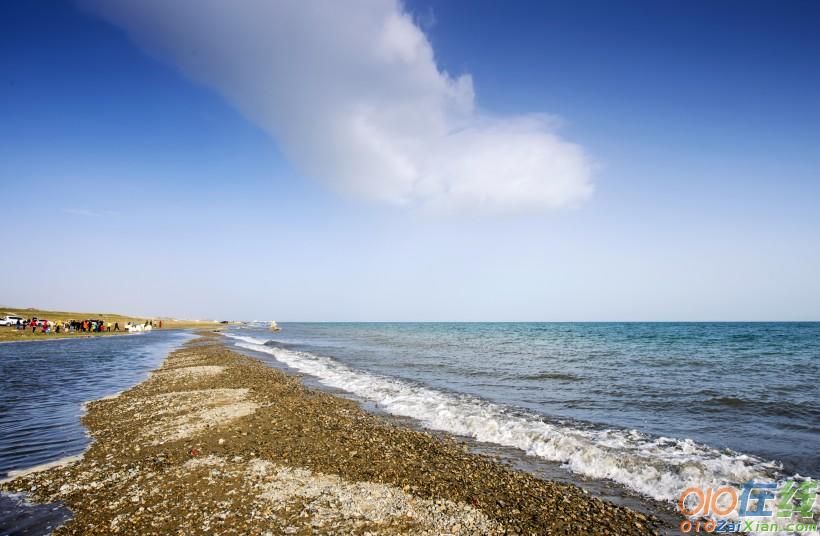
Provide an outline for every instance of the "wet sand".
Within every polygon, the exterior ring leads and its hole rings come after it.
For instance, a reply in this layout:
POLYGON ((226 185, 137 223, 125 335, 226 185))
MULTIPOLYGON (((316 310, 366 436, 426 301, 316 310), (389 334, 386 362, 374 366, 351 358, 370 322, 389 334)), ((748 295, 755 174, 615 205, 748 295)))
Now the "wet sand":
POLYGON ((298 379, 224 347, 217 335, 209 333, 170 354, 149 379, 116 397, 89 403, 83 421, 95 441, 81 459, 42 471, 20 475, 0 485, 3 491, 27 493, 32 501, 65 504, 75 515, 55 534, 601 534, 654 534, 660 522, 640 513, 591 497, 576 486, 545 481, 469 451, 467 444, 402 427, 362 410, 355 402, 302 386, 298 379))

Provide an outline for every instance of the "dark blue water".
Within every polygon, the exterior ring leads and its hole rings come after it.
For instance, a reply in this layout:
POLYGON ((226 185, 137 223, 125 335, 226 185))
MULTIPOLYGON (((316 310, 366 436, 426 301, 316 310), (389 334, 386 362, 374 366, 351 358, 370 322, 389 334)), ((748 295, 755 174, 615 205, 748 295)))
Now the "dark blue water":
POLYGON ((519 449, 533 456, 560 463, 582 476, 613 480, 637 492, 660 500, 673 500, 684 486, 743 482, 749 478, 781 479, 796 474, 820 477, 820 323, 401 323, 331 324, 286 324, 278 334, 259 329, 231 330, 238 346, 267 353, 290 367, 312 375, 328 386, 349 391, 395 414, 415 418, 426 426, 519 449))
POLYGON ((80 453, 88 446, 89 438, 80 422, 83 402, 114 394, 144 380, 149 371, 157 367, 171 350, 190 337, 188 333, 156 331, 139 335, 8 343, 0 344, 0 479, 10 471, 23 469, 80 453))

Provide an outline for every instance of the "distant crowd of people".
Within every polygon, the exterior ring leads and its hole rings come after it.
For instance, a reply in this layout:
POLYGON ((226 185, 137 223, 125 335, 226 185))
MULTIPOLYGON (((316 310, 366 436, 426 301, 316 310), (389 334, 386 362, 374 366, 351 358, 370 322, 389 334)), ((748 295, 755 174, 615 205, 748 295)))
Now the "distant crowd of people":
MULTIPOLYGON (((53 333, 88 333, 111 332, 121 331, 120 322, 108 322, 98 319, 75 320, 59 321, 51 321, 44 319, 30 318, 25 320, 18 320, 16 324, 16 329, 19 330, 31 329, 32 333, 36 333, 39 331, 44 334, 53 333)), ((122 326, 122 331, 147 331, 155 327, 154 321, 150 320, 143 323, 137 322, 127 322, 122 326)), ((161 319, 156 327, 162 328, 162 323, 161 319)))

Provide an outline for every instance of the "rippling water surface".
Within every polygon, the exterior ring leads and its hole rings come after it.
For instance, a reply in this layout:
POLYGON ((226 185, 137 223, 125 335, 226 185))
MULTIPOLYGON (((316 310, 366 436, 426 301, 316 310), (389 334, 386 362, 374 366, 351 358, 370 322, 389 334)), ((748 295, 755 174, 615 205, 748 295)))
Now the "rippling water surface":
MULTIPOLYGON (((391 414, 411 418, 426 426, 518 452, 527 459, 551 463, 592 482, 612 482, 641 496, 669 503, 686 487, 738 484, 750 479, 782 481, 793 476, 820 478, 820 323, 556 323, 326 324, 285 324, 282 332, 272 333, 261 327, 231 328, 227 333, 235 346, 314 377, 321 384, 349 392, 391 414)), ((90 441, 79 421, 83 402, 116 393, 140 381, 174 348, 191 335, 168 331, 134 336, 0 344, 0 478, 13 471, 82 452, 90 441)), ((2 496, 0 518, 30 525, 37 516, 16 506, 13 498, 2 496)), ((45 512, 38 530, 61 519, 58 514, 45 512)))
POLYGON ((389 413, 415 418, 426 426, 517 449, 537 458, 555 462, 584 477, 614 481, 633 491, 658 500, 671 501, 688 485, 738 483, 753 478, 779 480, 796 475, 820 477, 820 323, 455 323, 329 324, 285 324, 278 334, 259 329, 237 329, 229 332, 237 346, 271 356, 289 367, 312 375, 325 385, 347 391, 372 402, 389 413))
POLYGON ((80 421, 83 402, 114 394, 144 380, 149 372, 160 364, 169 351, 191 336, 185 333, 156 331, 137 335, 54 340, 39 342, 0 343, 0 478, 5 477, 9 471, 22 469, 81 453, 90 442, 80 421))

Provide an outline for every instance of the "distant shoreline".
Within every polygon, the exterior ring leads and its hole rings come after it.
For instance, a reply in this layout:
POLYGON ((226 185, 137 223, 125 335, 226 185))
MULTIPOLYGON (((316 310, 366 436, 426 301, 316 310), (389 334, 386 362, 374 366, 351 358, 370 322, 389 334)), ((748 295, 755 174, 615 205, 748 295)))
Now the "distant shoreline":
MULTIPOLYGON (((139 335, 142 333, 115 332, 91 333, 82 333, 72 334, 35 334, 35 336, 22 337, 16 340, 0 340, 0 344, 26 343, 41 342, 46 342, 62 340, 83 339, 105 337, 126 336, 139 335)), ((173 328, 176 329, 184 329, 182 328, 173 328)))
MULTIPOLYGON (((47 320, 51 323, 62 323, 74 320, 97 319, 113 325, 119 323, 119 332, 125 332, 126 323, 138 324, 153 323, 154 330, 158 328, 161 322, 163 329, 214 328, 225 325, 215 321, 182 320, 163 317, 142 317, 108 313, 97 313, 66 311, 57 311, 29 308, 0 307, 0 318, 7 315, 20 317, 24 320, 35 318, 42 320, 47 320)), ((0 326, 0 343, 7 342, 16 342, 104 336, 110 336, 118 333, 113 331, 93 332, 51 332, 47 334, 43 334, 38 326, 36 333, 32 333, 30 327, 18 331, 15 326, 0 326)))

